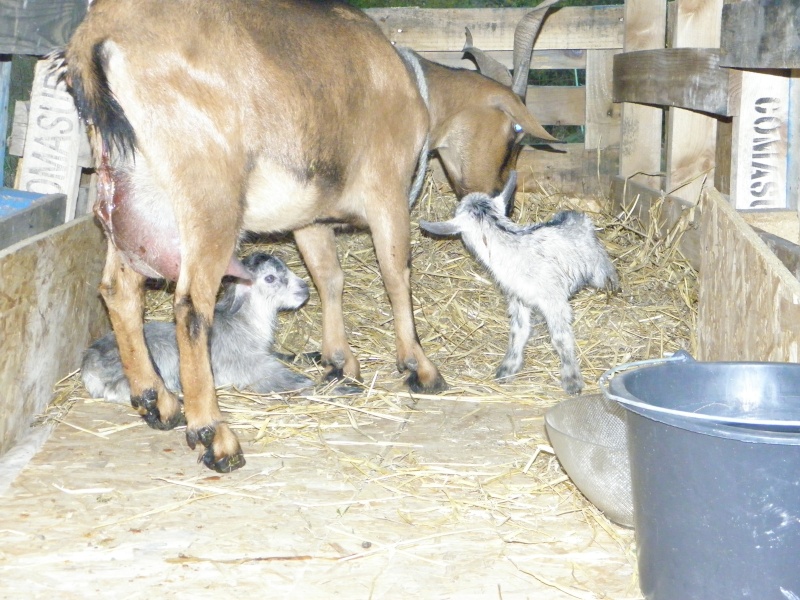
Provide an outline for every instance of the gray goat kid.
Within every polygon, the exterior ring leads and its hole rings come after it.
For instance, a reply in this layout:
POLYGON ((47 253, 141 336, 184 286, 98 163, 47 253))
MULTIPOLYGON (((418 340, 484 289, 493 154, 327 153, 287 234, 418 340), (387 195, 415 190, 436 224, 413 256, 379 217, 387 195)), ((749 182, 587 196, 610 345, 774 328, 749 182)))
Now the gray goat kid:
POLYGON ((516 173, 512 172, 504 190, 495 198, 483 193, 470 193, 458 205, 453 219, 443 222, 420 221, 420 228, 437 235, 460 235, 466 247, 490 272, 507 299, 510 322, 509 348, 496 374, 497 379, 510 380, 523 366, 524 348, 530 336, 532 311, 538 312, 547 324, 553 345, 560 358, 562 387, 568 394, 577 394, 583 389, 583 382, 575 350, 570 297, 586 286, 618 290, 619 284, 615 269, 606 251, 596 236, 594 226, 589 216, 573 211, 564 211, 557 214, 549 222, 519 226, 505 216, 516 185, 516 173))
MULTIPOLYGON (((309 297, 308 285, 296 275, 278 258, 264 253, 253 253, 241 262, 253 276, 252 283, 239 280, 226 284, 222 295, 216 306, 210 341, 211 363, 216 387, 230 386, 259 393, 266 393, 305 389, 313 386, 312 379, 294 372, 280 361, 272 349, 278 311, 298 309, 309 297)), ((108 401, 127 404, 131 401, 130 388, 124 375, 116 338, 112 332, 94 342, 85 353, 82 366, 82 380, 88 392, 94 397, 103 397, 108 401)), ((170 322, 150 322, 144 325, 145 340, 152 359, 169 390, 180 393, 179 358, 175 324, 170 322)))

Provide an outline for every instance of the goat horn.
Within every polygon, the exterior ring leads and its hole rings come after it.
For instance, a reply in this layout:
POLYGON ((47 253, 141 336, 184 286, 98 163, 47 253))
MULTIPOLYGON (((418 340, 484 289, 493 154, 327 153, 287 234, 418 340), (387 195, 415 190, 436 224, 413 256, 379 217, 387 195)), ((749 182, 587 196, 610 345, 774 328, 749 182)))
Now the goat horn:
POLYGON ((473 41, 471 32, 468 27, 465 27, 466 40, 462 52, 472 57, 478 68, 478 72, 498 82, 507 87, 511 87, 512 83, 512 77, 507 68, 501 63, 488 55, 483 51, 473 46, 473 41))
POLYGON ((533 10, 525 15, 515 29, 513 61, 514 65, 512 90, 525 101, 528 76, 532 56, 533 44, 546 14, 548 8, 560 0, 545 0, 533 10))

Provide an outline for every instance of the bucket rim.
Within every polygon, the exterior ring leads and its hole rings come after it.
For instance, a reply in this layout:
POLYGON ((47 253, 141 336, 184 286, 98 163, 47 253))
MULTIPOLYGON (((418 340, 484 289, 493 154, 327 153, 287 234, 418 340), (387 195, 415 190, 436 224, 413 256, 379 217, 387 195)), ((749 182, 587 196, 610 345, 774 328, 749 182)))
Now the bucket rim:
MULTIPOLYGON (((604 395, 609 399, 617 402, 629 409, 639 409, 633 412, 658 413, 689 420, 728 425, 775 427, 800 427, 800 420, 763 419, 720 415, 711 415, 668 408, 617 395, 611 392, 610 385, 610 380, 621 372, 639 368, 674 363, 686 364, 698 362, 688 352, 680 351, 669 357, 637 361, 616 366, 606 371, 599 379, 599 386, 604 395)), ((751 362, 729 362, 725 364, 753 365, 765 363, 751 362)), ((769 364, 796 364, 794 363, 766 363, 769 364)))

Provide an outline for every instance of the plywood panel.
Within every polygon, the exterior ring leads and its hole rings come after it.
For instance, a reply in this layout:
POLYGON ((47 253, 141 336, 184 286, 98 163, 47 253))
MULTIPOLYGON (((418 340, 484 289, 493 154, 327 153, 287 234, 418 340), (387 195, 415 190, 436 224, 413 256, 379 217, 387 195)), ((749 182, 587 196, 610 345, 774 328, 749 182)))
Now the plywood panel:
POLYGON ((701 230, 703 249, 699 280, 698 357, 703 360, 782 361, 798 362, 800 358, 800 283, 777 258, 753 230, 716 190, 711 189, 705 195, 702 211, 701 230))
POLYGON ((0 341, 0 454, 6 451, 26 429, 31 418, 46 407, 50 400, 54 384, 79 366, 80 358, 88 342, 108 329, 105 311, 97 291, 105 256, 104 236, 91 217, 85 217, 0 251, 0 341))

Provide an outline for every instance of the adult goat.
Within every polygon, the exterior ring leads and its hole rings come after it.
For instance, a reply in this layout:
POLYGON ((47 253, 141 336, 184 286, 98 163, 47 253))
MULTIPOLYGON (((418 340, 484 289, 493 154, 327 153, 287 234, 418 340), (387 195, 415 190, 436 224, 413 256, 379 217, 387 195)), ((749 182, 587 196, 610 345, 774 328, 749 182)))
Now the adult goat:
MULTIPOLYGON (((356 9, 331 0, 96 0, 64 51, 55 57, 83 119, 89 123, 100 176, 95 211, 110 241, 101 287, 115 333, 134 405, 151 426, 167 429, 184 422, 178 398, 167 389, 149 358, 142 330, 144 278, 161 277, 177 281, 174 299, 188 445, 203 444, 202 462, 218 471, 231 471, 245 464, 240 445, 218 410, 207 346, 217 288, 224 274, 250 278, 234 255, 241 232, 292 232, 321 298, 323 327, 322 358, 330 377, 360 377, 359 366, 347 343, 342 314, 343 275, 335 250, 334 226, 342 224, 369 228, 394 317, 398 369, 411 372, 407 382, 414 391, 437 392, 447 385, 418 342, 411 304, 408 201, 418 192, 430 146, 442 117, 437 108, 448 87, 420 74, 431 67, 422 61, 404 62, 373 21, 356 9)), ((467 182, 484 157, 470 151, 450 174, 452 180, 467 182)), ((509 115, 509 128, 527 127, 527 117, 509 115)), ((486 100, 511 92, 501 85, 486 100)), ((494 137, 495 130, 476 133, 494 137)))

